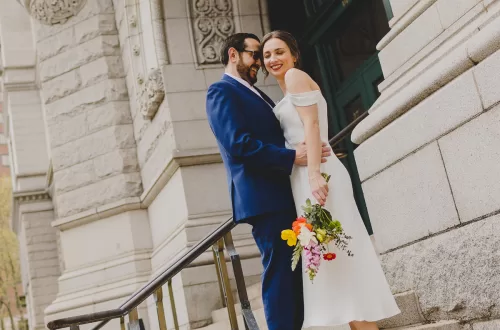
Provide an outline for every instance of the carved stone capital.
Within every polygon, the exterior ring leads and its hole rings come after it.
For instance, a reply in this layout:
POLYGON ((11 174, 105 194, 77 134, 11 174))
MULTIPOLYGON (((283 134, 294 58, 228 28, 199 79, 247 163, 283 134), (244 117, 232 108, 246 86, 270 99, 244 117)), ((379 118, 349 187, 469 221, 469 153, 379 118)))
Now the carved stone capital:
POLYGON ((157 68, 151 70, 148 75, 139 92, 138 98, 140 110, 143 116, 149 119, 153 118, 158 110, 164 98, 165 94, 163 79, 161 70, 157 68))
POLYGON ((16 0, 22 5, 23 5, 30 15, 42 23, 47 25, 62 24, 66 22, 69 18, 78 14, 85 4, 87 0, 16 0))

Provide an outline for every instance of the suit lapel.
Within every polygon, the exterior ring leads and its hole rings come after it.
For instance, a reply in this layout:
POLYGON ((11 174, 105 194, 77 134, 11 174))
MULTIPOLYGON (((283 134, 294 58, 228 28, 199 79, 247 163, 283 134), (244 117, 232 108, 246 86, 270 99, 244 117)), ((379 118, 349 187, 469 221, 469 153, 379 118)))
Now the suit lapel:
POLYGON ((255 86, 254 87, 269 105, 273 108, 275 107, 275 104, 270 97, 265 94, 265 93, 255 86))
POLYGON ((264 93, 258 89, 254 86, 259 93, 262 97, 260 97, 257 95, 247 87, 243 85, 239 82, 231 77, 225 74, 224 75, 222 79, 222 80, 226 81, 232 84, 238 88, 245 91, 247 93, 253 97, 257 99, 268 107, 274 108, 275 105, 273 101, 264 93))

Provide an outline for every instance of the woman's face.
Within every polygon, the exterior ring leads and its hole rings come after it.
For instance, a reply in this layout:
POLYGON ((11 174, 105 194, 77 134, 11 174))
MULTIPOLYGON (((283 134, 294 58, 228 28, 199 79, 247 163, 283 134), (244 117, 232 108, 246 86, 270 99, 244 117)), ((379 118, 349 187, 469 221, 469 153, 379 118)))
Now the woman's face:
POLYGON ((278 79, 284 79, 285 73, 290 69, 295 67, 296 60, 286 43, 280 39, 276 38, 272 38, 265 43, 263 48, 263 52, 264 64, 267 71, 273 76, 278 79))

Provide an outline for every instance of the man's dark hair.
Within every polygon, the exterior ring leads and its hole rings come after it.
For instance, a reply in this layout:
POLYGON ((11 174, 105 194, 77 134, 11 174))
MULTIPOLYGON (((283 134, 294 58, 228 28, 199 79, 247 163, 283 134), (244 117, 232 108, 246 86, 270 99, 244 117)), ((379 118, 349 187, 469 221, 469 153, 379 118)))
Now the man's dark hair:
POLYGON ((220 53, 220 62, 226 67, 229 61, 229 56, 228 52, 230 48, 235 48, 238 52, 242 52, 245 47, 245 39, 249 38, 254 39, 260 42, 260 40, 255 34, 247 33, 236 33, 226 38, 221 46, 220 53))

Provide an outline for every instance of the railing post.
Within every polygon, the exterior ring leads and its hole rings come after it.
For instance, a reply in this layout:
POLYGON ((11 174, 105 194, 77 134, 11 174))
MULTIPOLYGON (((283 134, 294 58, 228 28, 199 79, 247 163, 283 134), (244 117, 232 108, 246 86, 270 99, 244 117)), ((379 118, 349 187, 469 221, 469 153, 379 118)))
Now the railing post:
POLYGON ((125 319, 122 315, 122 317, 120 317, 120 330, 126 330, 125 327, 125 319))
POLYGON ((161 285, 156 291, 155 290, 154 296, 157 312, 158 321, 159 325, 159 330, 167 330, 165 314, 163 302, 163 293, 161 285))
POLYGON ((236 283, 242 311, 245 327, 247 329, 255 330, 259 330, 256 320, 253 314, 251 309, 251 305, 249 301, 242 267, 240 258, 237 252, 233 241, 231 232, 228 232, 224 237, 224 242, 227 250, 231 259, 236 283))
POLYGON ((222 238, 212 247, 216 257, 216 266, 220 274, 221 280, 220 284, 221 284, 223 290, 230 323, 232 330, 238 330, 238 326, 237 319, 231 287, 225 258, 224 253, 224 242, 222 238))
POLYGON ((216 245, 214 245, 212 250, 213 254, 213 258, 218 281, 219 291, 223 307, 227 307, 226 301, 225 298, 224 291, 222 283, 222 278, 219 267, 218 268, 218 263, 216 249, 216 245))
POLYGON ((173 316, 174 326, 176 330, 179 330, 179 327, 177 315, 175 302, 173 290, 172 285, 172 279, 168 280, 168 288, 171 306, 172 314, 173 316))
POLYGON ((145 330, 144 324, 142 320, 143 319, 139 319, 137 307, 133 309, 132 309, 129 314, 129 322, 128 326, 129 330, 145 330))

